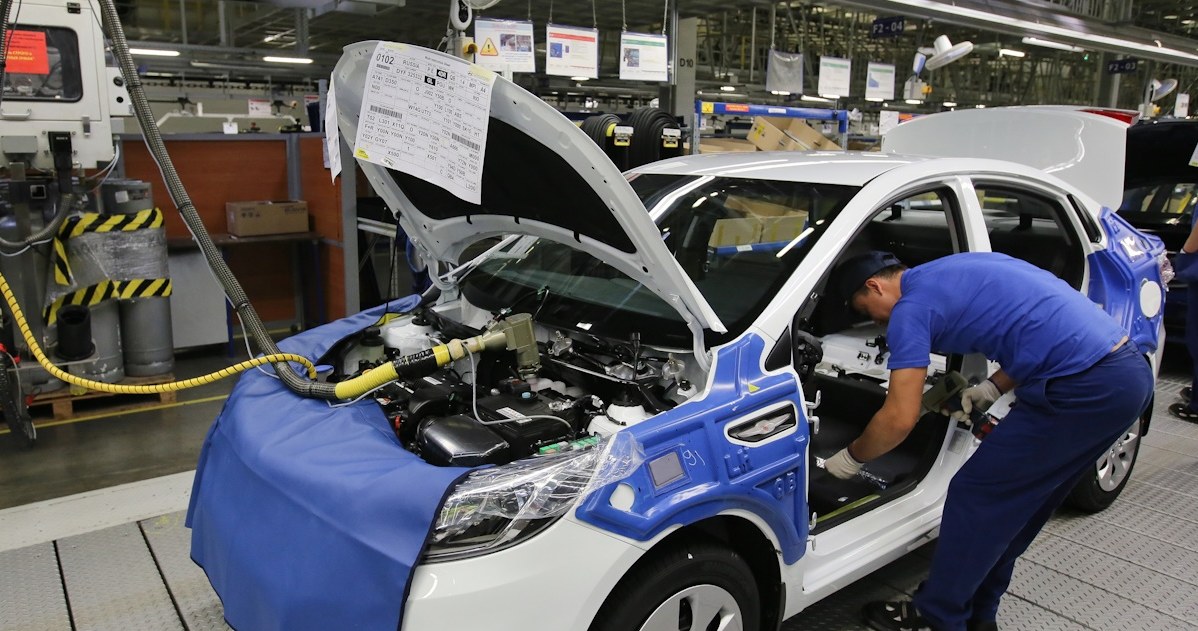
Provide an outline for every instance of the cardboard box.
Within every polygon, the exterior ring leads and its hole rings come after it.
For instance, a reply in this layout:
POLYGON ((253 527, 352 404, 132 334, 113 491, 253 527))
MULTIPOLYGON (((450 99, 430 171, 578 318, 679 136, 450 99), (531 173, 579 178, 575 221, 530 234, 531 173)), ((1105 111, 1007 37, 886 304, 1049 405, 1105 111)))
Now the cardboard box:
POLYGON ((738 152, 753 152, 757 151, 757 147, 752 143, 746 140, 727 138, 710 138, 700 140, 699 150, 699 154, 738 152))
POLYGON ((226 203, 227 232, 232 235, 241 237, 303 232, 309 231, 308 210, 306 201, 298 200, 285 200, 281 201, 254 201, 230 202, 226 203))
POLYGON ((839 145, 825 136, 801 119, 766 117, 754 117, 754 122, 748 134, 748 140, 758 148, 764 151, 793 150, 803 151, 808 150, 840 150, 839 145))

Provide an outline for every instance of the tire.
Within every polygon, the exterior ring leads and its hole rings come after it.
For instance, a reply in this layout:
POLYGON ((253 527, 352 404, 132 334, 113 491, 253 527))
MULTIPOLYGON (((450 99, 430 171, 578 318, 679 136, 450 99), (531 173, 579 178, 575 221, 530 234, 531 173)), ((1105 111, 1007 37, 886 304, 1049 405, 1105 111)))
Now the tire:
POLYGON ((668 547, 637 564, 619 583, 605 601, 590 631, 704 631, 708 629, 723 631, 759 631, 761 611, 756 579, 744 558, 733 550, 703 541, 683 541, 668 547))
POLYGON ((1121 493, 1129 480, 1137 458, 1142 436, 1146 428, 1150 410, 1129 428, 1098 460, 1092 470, 1082 476, 1065 501, 1066 506, 1088 513, 1097 513, 1109 507, 1121 493))

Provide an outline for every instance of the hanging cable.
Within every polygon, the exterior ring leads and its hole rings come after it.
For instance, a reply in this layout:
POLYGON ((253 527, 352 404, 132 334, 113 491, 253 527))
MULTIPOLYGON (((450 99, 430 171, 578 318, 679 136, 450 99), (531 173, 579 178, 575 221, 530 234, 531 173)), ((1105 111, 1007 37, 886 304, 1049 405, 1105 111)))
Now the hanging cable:
POLYGON ((669 6, 669 0, 664 0, 663 5, 663 17, 662 28, 661 32, 663 36, 666 35, 667 24, 668 20, 669 6))
POLYGON ((598 31, 597 17, 596 0, 592 0, 592 7, 593 27, 598 31))
POLYGON ((625 0, 621 0, 622 20, 623 26, 622 24, 622 29, 625 33, 628 30, 625 0))
POLYGON ((553 24, 553 14, 554 0, 550 0, 549 9, 548 19, 548 23, 553 24))

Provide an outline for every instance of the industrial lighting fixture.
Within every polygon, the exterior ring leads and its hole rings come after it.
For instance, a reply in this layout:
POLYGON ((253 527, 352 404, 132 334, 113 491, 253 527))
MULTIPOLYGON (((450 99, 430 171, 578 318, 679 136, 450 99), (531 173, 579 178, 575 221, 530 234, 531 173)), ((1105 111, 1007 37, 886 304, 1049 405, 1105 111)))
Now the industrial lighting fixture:
POLYGON ((590 79, 589 77, 579 76, 569 77, 573 81, 585 81, 590 79))
POLYGON ((1033 37, 1023 37, 1021 42, 1027 45, 1032 45, 1072 52, 1085 52, 1085 49, 1081 47, 1033 37))
POLYGON ((975 105, 976 110, 977 109, 982 109, 986 108, 986 105, 984 104, 979 104, 975 105))
POLYGON ((1176 19, 1180 16, 1176 15, 1165 15, 1163 19, 1176 19))
POLYGON ((1027 53, 1018 50, 1003 48, 999 50, 999 56, 1007 56, 1017 58, 1023 58, 1027 53))
POLYGON ((1198 54, 1172 48, 1152 46, 1144 43, 1103 35, 1077 32, 1070 28, 1020 19, 1012 19, 1007 16, 981 10, 947 4, 936 0, 890 0, 894 4, 906 6, 937 14, 945 13, 991 24, 996 24, 1051 36, 1088 41, 1096 45, 1116 47, 1129 51, 1142 52, 1185 60, 1191 62, 1198 61, 1198 54))
POLYGON ((174 50, 154 49, 130 48, 129 51, 132 55, 151 56, 176 57, 180 56, 181 52, 174 50))
POLYGON ((726 92, 732 92, 736 90, 737 89, 733 86, 729 85, 725 85, 720 87, 720 90, 726 92))
POLYGON ((820 94, 820 96, 826 99, 833 100, 837 100, 841 98, 841 96, 840 95, 832 94, 820 94))
POLYGON ((910 105, 919 105, 923 102, 917 99, 906 99, 905 102, 906 103, 910 105))
POLYGON ((261 59, 267 62, 293 64, 310 64, 314 62, 311 58, 290 57, 278 56, 266 56, 261 59))
POLYGON ((886 100, 884 98, 876 97, 866 97, 865 100, 869 102, 882 102, 886 100))
POLYGON ((802 101, 827 103, 832 101, 830 99, 807 95, 802 95, 801 98, 802 101))
POLYGON ((779 96, 789 96, 791 93, 788 91, 780 91, 774 90, 776 91, 771 91, 771 94, 779 96))
POLYGON ((941 104, 945 107, 952 108, 954 108, 958 106, 957 102, 951 101, 946 101, 941 104))

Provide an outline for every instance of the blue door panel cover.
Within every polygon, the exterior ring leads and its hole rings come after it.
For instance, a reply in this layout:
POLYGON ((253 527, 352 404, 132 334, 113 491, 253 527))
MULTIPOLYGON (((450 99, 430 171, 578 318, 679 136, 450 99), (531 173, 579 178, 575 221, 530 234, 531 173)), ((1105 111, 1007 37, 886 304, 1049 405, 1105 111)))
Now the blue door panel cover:
POLYGON ((1158 333, 1164 309, 1152 317, 1146 317, 1139 306, 1140 284, 1149 280, 1162 286, 1159 260, 1165 253, 1164 243, 1157 237, 1138 231, 1124 219, 1107 208, 1103 208, 1098 220, 1108 237, 1108 247, 1089 256, 1089 265, 1091 273, 1089 297, 1113 316, 1129 331, 1131 340, 1135 342, 1141 351, 1147 353, 1155 351, 1159 344, 1158 333))
POLYGON ((809 435, 797 377, 792 371, 764 372, 762 365, 766 341, 751 332, 717 351, 711 388, 703 399, 690 401, 622 431, 631 432, 644 449, 646 464, 624 480, 600 487, 581 502, 575 516, 580 520, 633 540, 648 541, 673 525, 689 525, 734 509, 747 511, 762 519, 779 542, 785 564, 795 563, 803 553, 808 532, 808 514, 805 493, 806 457, 809 435), (728 424, 751 419, 756 414, 779 407, 779 403, 789 403, 796 409, 797 426, 791 435, 756 446, 733 443, 724 433, 728 424), (688 483, 676 482, 655 487, 649 464, 671 452, 678 454, 688 483), (621 484, 631 487, 635 498, 627 509, 612 507, 612 495, 621 484))

